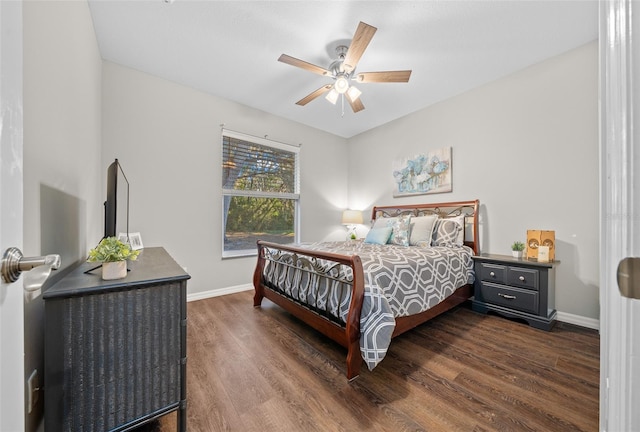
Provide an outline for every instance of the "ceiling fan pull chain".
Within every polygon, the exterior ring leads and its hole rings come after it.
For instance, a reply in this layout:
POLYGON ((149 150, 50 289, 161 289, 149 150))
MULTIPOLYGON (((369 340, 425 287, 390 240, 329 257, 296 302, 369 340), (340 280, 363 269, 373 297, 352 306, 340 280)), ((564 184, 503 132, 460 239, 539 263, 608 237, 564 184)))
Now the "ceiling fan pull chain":
POLYGON ((344 94, 341 94, 341 100, 342 112, 341 117, 344 117, 344 111, 345 113, 344 106, 344 94))

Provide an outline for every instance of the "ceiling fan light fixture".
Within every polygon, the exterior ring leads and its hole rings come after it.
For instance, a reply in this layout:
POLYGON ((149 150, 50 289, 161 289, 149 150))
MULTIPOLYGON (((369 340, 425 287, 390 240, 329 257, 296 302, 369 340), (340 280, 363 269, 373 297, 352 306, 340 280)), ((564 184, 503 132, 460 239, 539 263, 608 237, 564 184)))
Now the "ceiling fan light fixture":
POLYGON ((337 92, 335 88, 332 88, 328 94, 325 97, 328 101, 335 105, 339 97, 339 93, 337 92))
POLYGON ((344 75, 341 75, 337 77, 334 85, 334 89, 340 94, 344 94, 349 89, 349 85, 348 80, 344 75))
POLYGON ((356 66, 377 30, 377 28, 363 22, 359 22, 358 26, 351 40, 349 45, 339 45, 336 49, 336 56, 328 68, 321 67, 303 60, 283 54, 278 58, 280 62, 294 66, 319 75, 332 78, 334 83, 329 83, 312 92, 300 100, 296 102, 297 105, 304 106, 322 95, 334 105, 341 99, 342 111, 344 116, 344 103, 345 95, 354 113, 362 111, 364 106, 360 98, 361 93, 359 89, 350 86, 350 81, 365 83, 379 83, 392 82, 405 83, 409 81, 411 70, 391 71, 380 71, 356 73, 356 66))
POLYGON ((347 95, 352 102, 358 99, 362 93, 360 90, 353 86, 351 86, 347 91, 347 95))

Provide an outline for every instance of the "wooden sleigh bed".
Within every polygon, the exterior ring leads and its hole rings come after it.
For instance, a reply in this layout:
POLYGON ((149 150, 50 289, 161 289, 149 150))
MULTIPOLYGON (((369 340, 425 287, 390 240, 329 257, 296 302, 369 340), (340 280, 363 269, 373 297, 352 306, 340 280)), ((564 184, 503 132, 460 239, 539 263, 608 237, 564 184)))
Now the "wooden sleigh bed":
MULTIPOLYGON (((361 355, 361 316, 365 299, 365 284, 371 277, 365 273, 361 257, 355 252, 348 252, 349 243, 344 241, 347 252, 334 253, 298 245, 290 246, 258 241, 258 259, 253 279, 255 291, 253 307, 259 307, 265 297, 347 349, 347 378, 351 380, 358 376, 363 359, 361 355), (319 292, 325 293, 319 300, 319 292)), ((462 224, 460 240, 472 251, 466 250, 469 256, 479 254, 478 229, 479 200, 457 202, 373 207, 372 221, 384 218, 396 218, 403 215, 410 215, 415 218, 436 214, 439 220, 455 219, 462 224)), ((395 316, 395 325, 390 336, 395 337, 463 303, 473 295, 472 275, 471 280, 453 288, 453 292, 428 309, 408 316, 395 316)))

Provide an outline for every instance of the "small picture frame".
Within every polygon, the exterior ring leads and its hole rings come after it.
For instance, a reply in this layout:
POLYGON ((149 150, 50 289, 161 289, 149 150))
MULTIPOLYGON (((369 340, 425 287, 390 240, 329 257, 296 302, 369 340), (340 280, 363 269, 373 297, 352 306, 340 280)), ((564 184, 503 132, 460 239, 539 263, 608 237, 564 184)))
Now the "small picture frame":
POLYGON ((542 246, 538 246, 538 262, 549 262, 549 248, 548 246, 544 246, 540 245, 542 246))
POLYGON ((133 233, 119 233, 118 238, 121 242, 130 244, 132 250, 138 250, 143 249, 143 245, 140 232, 135 232, 133 233))

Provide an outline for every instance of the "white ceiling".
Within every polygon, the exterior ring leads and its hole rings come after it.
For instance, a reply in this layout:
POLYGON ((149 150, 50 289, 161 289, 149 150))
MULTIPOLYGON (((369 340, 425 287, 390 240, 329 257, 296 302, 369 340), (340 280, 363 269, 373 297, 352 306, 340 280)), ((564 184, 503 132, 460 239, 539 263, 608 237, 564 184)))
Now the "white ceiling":
POLYGON ((596 39, 598 35, 598 1, 523 1, 284 1, 88 0, 102 58, 347 138, 395 119, 596 39), (412 69, 410 83, 358 83, 366 109, 354 115, 346 102, 343 117, 340 102, 335 107, 321 97, 302 107, 294 103, 325 84, 332 83, 331 79, 276 61, 282 52, 325 68, 332 62, 338 42, 350 41, 360 20, 379 28, 356 68, 361 72, 412 69))

